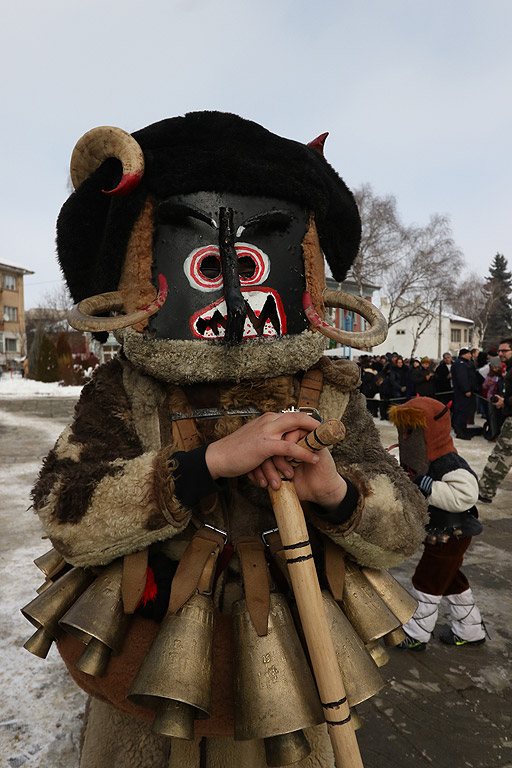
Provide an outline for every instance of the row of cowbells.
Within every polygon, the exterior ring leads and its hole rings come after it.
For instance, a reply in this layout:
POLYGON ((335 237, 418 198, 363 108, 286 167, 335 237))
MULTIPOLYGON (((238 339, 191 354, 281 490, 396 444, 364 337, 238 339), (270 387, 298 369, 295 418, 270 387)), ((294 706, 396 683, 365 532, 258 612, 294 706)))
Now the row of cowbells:
MULTIPOLYGON (((316 687, 286 600, 280 593, 272 593, 267 635, 261 637, 256 633, 244 598, 233 604, 235 736, 237 740, 264 739, 268 766, 288 765, 303 759, 310 751, 302 729, 324 722, 324 718, 316 687)), ((194 739, 194 720, 211 716, 213 661, 214 609, 211 597, 195 593, 177 613, 166 616, 132 684, 128 697, 134 703, 156 711, 152 730, 164 735, 186 739, 194 739)), ((23 647, 44 658, 53 640, 64 630, 85 643, 85 649, 75 665, 82 671, 95 676, 103 676, 111 654, 120 650, 130 618, 123 613, 121 592, 122 560, 115 561, 95 576, 91 571, 78 568, 56 570, 58 563, 45 569, 37 562, 50 584, 21 611, 35 626, 37 631, 23 647)), ((409 620, 416 608, 416 601, 385 571, 363 568, 347 561, 342 609, 327 590, 322 593, 327 617, 344 682, 349 706, 353 708, 379 691, 385 683, 378 667, 388 660, 380 639, 390 646, 401 641, 401 626, 409 620)))
POLYGON ((46 657, 53 641, 64 631, 84 642, 85 648, 75 666, 85 673, 100 677, 105 673, 111 654, 119 651, 127 631, 130 619, 123 611, 121 586, 123 562, 117 559, 97 575, 92 570, 75 567, 69 570, 61 569, 64 573, 54 580, 40 565, 44 558, 50 559, 54 550, 35 561, 48 578, 38 591, 38 596, 22 609, 22 614, 36 627, 36 631, 23 647, 42 659, 46 657))

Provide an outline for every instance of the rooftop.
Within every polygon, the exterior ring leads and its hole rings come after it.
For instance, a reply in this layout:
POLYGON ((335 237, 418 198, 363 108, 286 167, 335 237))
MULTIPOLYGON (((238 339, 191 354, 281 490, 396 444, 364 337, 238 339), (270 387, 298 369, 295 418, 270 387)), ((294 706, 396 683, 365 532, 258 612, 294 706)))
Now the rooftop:
POLYGON ((6 260, 2 258, 0 261, 0 269, 4 267, 21 272, 23 274, 35 274, 34 271, 26 269, 26 268, 12 262, 6 260))

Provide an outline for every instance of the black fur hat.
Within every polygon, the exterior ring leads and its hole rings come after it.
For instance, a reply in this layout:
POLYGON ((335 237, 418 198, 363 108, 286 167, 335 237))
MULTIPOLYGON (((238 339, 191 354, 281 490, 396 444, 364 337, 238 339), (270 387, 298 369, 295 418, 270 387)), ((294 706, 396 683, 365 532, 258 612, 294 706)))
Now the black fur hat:
POLYGON ((132 134, 143 150, 145 161, 144 175, 138 187, 127 196, 111 198, 100 190, 113 188, 121 177, 121 163, 115 159, 108 159, 71 195, 62 208, 57 223, 57 245, 59 262, 74 300, 117 289, 125 253, 131 230, 148 194, 160 200, 172 195, 201 191, 227 191, 238 194, 279 198, 300 204, 314 212, 321 245, 335 279, 342 280, 357 254, 360 237, 360 219, 353 196, 342 180, 319 152, 301 143, 277 136, 256 123, 228 113, 203 111, 160 121, 132 134))

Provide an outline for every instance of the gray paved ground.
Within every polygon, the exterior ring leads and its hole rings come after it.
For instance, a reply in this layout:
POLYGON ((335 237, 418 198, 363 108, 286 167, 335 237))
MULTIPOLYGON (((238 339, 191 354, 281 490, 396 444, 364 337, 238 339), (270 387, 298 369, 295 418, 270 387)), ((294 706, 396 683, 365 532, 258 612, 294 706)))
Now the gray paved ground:
MULTIPOLYGON (((365 724, 357 734, 366 768, 389 768, 397 766, 435 766, 439 768, 512 768, 511 620, 512 610, 512 479, 507 478, 493 505, 480 508, 485 533, 475 539, 467 555, 465 569, 485 619, 491 639, 481 648, 450 648, 434 639, 424 654, 390 649, 390 662, 382 670, 390 684, 379 694, 357 708, 365 724)), ((43 662, 18 649, 30 633, 30 626, 16 617, 8 627, 9 649, 0 652, 0 686, 8 696, 15 679, 10 668, 17 665, 28 672, 18 698, 0 719, 0 766, 51 766, 55 768, 74 768, 83 699, 66 677, 57 654, 43 662), (29 701, 35 700, 33 708, 23 700, 24 688, 30 689, 29 701)), ((10 552, 27 561, 46 550, 35 519, 26 510, 27 498, 17 498, 15 489, 31 485, 41 459, 73 412, 73 400, 57 398, 10 399, 0 397, 0 421, 2 428, 0 462, 11 467, 13 486, 9 492, 10 473, 4 475, 4 492, 0 507, 3 532, 0 547, 9 579, 13 567, 8 558, 10 552)), ((457 447, 478 473, 492 445, 479 437, 469 442, 457 442, 457 447)), ((8 602, 19 606, 28 601, 20 578, 27 568, 19 562, 20 576, 8 602)), ((418 555, 394 571, 395 577, 408 586, 418 555)), ((385 447, 397 441, 394 430, 387 421, 378 424, 385 447)))
MULTIPOLYGON (((464 569, 483 614, 490 637, 483 647, 446 647, 435 638, 423 653, 390 649, 390 661, 381 669, 390 684, 377 695, 357 708, 365 723, 357 735, 366 768, 389 768, 396 766, 435 766, 439 768, 511 768, 512 764, 512 597, 512 477, 508 476, 493 505, 478 506, 485 531, 474 539, 465 559, 464 569)), ((493 445, 480 436, 468 441, 455 441, 457 448, 479 474, 493 445)), ((407 587, 419 554, 392 572, 407 587)), ((389 422, 379 422, 382 443, 387 447, 396 442, 396 432, 389 422)), ((440 620, 439 627, 448 626, 448 611, 444 605, 444 620, 440 620)))

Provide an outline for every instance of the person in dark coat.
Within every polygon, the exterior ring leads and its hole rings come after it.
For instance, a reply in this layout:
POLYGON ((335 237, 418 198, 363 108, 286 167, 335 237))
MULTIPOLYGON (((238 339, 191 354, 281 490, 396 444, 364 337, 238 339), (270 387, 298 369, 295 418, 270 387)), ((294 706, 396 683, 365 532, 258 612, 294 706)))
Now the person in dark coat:
POLYGON ((411 376, 416 389, 416 394, 426 397, 433 397, 435 393, 434 374, 431 368, 431 361, 429 357, 425 356, 420 359, 420 366, 412 370, 411 376))
POLYGON ((393 404, 397 405, 403 402, 412 394, 411 392, 409 376, 409 370, 401 356, 397 356, 396 360, 391 366, 389 372, 389 379, 391 394, 391 399, 393 400, 393 404))
POLYGON ((446 404, 453 398, 453 389, 451 368, 453 363, 451 354, 448 352, 444 352, 442 361, 441 361, 435 370, 434 375, 435 390, 437 397, 437 399, 446 404))
POLYGON ((473 436, 468 433, 467 426, 471 410, 471 397, 476 388, 475 375, 475 371, 471 361, 471 353, 467 348, 462 348, 452 366, 453 396, 453 427, 457 438, 467 440, 473 436))

